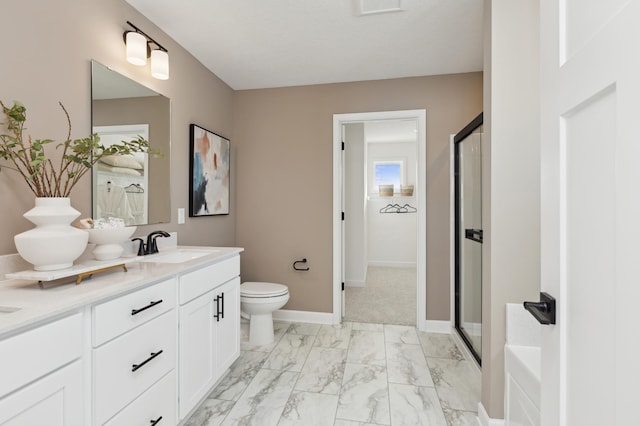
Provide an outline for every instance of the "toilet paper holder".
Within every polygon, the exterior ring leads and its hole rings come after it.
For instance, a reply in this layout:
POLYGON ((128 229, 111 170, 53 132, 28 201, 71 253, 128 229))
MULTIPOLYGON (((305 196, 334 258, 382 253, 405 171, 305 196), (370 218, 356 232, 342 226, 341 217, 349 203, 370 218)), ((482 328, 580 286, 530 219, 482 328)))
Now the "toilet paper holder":
POLYGON ((309 267, 303 268, 298 267, 297 265, 301 263, 307 263, 307 259, 305 258, 301 259, 303 260, 294 261, 293 264, 293 269, 297 271, 309 271, 310 268, 309 267))

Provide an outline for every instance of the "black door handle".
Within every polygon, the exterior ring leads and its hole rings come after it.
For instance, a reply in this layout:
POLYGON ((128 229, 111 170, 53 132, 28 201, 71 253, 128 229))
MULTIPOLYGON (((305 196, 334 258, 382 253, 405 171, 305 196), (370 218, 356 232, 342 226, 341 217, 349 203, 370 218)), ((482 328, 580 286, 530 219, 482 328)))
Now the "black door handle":
POLYGON ((154 420, 150 420, 151 426, 155 426, 155 425, 159 424, 163 417, 161 415, 160 417, 154 420))
POLYGON ((556 300, 546 292, 540 292, 540 302, 535 302, 525 301, 523 304, 525 309, 533 315, 540 324, 547 325, 556 323, 556 300))

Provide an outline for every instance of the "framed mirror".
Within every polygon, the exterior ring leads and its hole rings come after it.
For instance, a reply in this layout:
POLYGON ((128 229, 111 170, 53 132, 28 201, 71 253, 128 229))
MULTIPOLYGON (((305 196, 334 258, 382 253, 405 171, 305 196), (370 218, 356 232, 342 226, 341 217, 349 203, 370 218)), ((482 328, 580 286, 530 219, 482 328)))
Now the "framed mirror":
POLYGON ((92 61, 92 131, 99 134, 103 144, 108 145, 135 138, 139 135, 149 141, 151 148, 163 154, 157 157, 144 154, 125 156, 106 156, 97 163, 92 171, 92 215, 93 219, 112 217, 124 218, 126 225, 141 225, 171 222, 170 177, 170 99, 112 70, 96 61, 92 61))

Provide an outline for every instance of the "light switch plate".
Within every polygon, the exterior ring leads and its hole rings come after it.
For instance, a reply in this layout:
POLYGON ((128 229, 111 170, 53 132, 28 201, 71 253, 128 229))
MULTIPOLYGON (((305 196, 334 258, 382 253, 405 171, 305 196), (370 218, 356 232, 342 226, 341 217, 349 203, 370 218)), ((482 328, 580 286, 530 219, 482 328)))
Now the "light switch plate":
POLYGON ((178 208, 178 224, 184 224, 185 222, 185 209, 183 208, 178 208))

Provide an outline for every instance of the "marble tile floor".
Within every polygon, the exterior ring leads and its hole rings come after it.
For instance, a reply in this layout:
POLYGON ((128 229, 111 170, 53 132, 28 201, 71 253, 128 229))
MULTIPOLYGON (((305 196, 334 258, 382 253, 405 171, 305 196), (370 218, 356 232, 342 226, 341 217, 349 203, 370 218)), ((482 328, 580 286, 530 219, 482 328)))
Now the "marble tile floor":
POLYGON ((476 413, 480 395, 480 375, 472 360, 466 359, 450 335, 423 333, 410 326, 348 322, 336 326, 312 324, 275 322, 275 343, 263 346, 248 345, 248 324, 242 323, 243 338, 241 354, 226 376, 188 420, 184 426, 239 425, 273 426, 296 425, 313 426, 435 425, 452 426, 477 425, 476 413))

